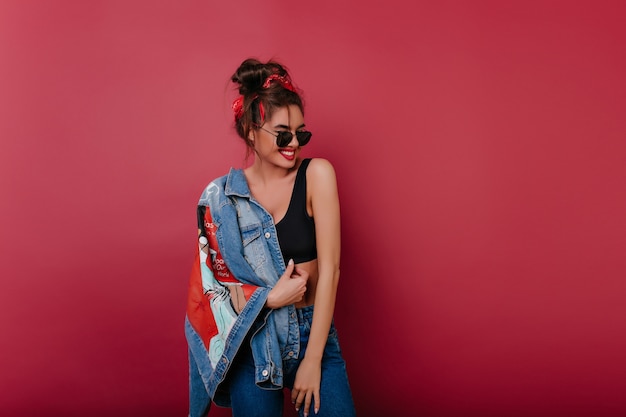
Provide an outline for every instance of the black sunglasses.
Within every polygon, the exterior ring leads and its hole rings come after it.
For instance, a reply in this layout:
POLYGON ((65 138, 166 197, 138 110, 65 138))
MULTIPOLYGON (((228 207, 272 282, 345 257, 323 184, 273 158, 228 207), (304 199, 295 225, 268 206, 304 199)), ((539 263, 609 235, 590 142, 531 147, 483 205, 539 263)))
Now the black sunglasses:
MULTIPOLYGON (((259 128, 271 134, 276 137, 276 143, 278 147, 285 147, 291 142, 293 137, 293 133, 289 131, 283 131, 273 132, 266 129, 262 127, 259 128)), ((295 133, 299 146, 304 146, 311 140, 312 133, 308 131, 299 130, 295 133)))

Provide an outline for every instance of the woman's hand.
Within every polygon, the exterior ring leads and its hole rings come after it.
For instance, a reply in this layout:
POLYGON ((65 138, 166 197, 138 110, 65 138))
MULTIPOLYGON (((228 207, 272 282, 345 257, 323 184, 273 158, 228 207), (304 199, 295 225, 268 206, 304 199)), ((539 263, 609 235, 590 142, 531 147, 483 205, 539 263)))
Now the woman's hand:
POLYGON ((311 403, 313 399, 315 415, 319 411, 320 405, 320 395, 321 369, 321 361, 308 359, 305 357, 300 364, 296 374, 294 385, 291 396, 292 403, 295 403, 295 409, 298 411, 303 404, 304 417, 308 416, 311 403))
POLYGON ((289 260, 285 272, 270 291, 267 298, 266 306, 270 308, 275 309, 301 301, 306 291, 306 284, 309 276, 308 272, 295 266, 293 260, 289 260))

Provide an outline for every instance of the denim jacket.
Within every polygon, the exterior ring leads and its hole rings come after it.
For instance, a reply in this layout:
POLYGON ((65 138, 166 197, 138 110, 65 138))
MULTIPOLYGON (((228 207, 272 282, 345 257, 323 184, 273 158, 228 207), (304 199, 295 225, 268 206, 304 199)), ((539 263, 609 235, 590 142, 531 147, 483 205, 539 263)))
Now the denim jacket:
POLYGON ((260 388, 280 390, 283 386, 283 363, 299 357, 299 328, 294 305, 272 310, 265 307, 267 295, 284 271, 285 267, 272 217, 252 196, 242 170, 232 169, 228 174, 211 182, 202 193, 198 207, 199 247, 190 278, 185 333, 189 349, 190 383, 190 417, 198 417, 207 415, 211 401, 221 406, 230 406, 230 398, 225 387, 221 385, 236 353, 248 334, 256 368, 255 382, 260 388))

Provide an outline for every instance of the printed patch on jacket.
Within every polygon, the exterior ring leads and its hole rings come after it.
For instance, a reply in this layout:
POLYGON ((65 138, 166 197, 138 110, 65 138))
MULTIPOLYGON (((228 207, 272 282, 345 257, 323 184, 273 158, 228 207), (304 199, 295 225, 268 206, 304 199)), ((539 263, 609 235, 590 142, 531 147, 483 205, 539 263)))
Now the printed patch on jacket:
POLYGON ((190 323, 201 338, 208 352, 211 364, 215 367, 225 348, 225 343, 232 326, 243 309, 248 299, 257 287, 241 283, 229 270, 220 252, 216 236, 217 228, 213 222, 209 207, 203 206, 198 209, 199 222, 204 228, 199 229, 198 252, 190 277, 187 313, 190 323))

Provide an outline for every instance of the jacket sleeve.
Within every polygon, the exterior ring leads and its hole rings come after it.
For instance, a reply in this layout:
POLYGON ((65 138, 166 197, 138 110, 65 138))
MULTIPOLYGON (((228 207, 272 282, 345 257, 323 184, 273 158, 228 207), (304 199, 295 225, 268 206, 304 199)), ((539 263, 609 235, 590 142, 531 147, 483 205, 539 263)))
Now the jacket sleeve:
POLYGON ((215 367, 224 350, 226 341, 234 323, 253 293, 257 290, 257 286, 241 283, 229 270, 220 252, 215 233, 216 229, 208 206, 199 206, 197 211, 199 231, 198 242, 198 249, 190 277, 187 310, 187 316, 190 324, 201 339, 209 355, 211 365, 215 367))

